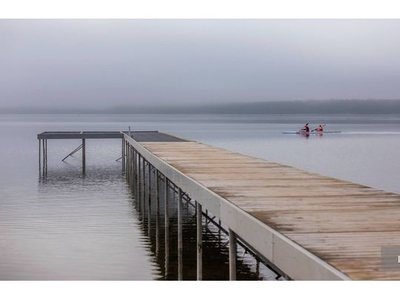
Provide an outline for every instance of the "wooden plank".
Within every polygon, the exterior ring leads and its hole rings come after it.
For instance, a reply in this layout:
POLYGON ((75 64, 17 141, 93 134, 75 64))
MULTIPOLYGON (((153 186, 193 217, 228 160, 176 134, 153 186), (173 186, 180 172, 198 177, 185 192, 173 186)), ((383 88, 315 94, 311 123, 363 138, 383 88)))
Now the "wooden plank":
POLYGON ((387 246, 391 245, 395 246, 400 245, 400 231, 375 231, 373 232, 359 232, 356 234, 349 232, 325 233, 289 233, 288 236, 302 243, 302 245, 323 259, 328 260, 331 264, 340 269, 345 270, 350 277, 361 280, 371 280, 400 279, 400 270, 384 270, 381 266, 381 252, 382 246, 387 246))

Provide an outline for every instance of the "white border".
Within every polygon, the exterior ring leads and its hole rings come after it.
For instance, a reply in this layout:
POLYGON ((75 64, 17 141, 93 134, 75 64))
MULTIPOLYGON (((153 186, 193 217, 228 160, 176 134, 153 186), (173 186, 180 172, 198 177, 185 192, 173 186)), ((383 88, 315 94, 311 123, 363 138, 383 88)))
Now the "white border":
POLYGON ((267 0, 150 0, 143 1, 135 0, 72 0, 68 1, 44 0, 16 0, 10 1, 0 0, 0 18, 398 18, 400 14, 396 0, 338 0, 334 1, 308 0, 281 0, 277 1, 267 0))

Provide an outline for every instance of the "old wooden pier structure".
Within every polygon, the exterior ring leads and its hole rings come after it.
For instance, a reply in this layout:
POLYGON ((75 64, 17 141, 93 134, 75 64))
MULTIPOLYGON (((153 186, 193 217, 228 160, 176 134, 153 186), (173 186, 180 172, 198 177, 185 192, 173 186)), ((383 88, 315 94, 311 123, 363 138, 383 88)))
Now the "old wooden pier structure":
MULTIPOLYGON (((400 280, 400 195, 378 190, 361 185, 320 175, 226 150, 159 132, 45 132, 38 134, 39 144, 39 169, 43 177, 47 174, 47 139, 82 138, 82 145, 73 151, 82 150, 82 171, 85 172, 85 140, 91 138, 118 138, 122 140, 122 167, 128 181, 143 206, 148 205, 155 201, 163 201, 168 208, 168 187, 173 184, 178 194, 178 253, 183 251, 181 218, 181 204, 184 197, 192 199, 196 202, 197 228, 197 278, 202 279, 202 219, 205 209, 228 228, 229 235, 230 279, 236 279, 236 243, 243 243, 279 273, 294 280, 400 280), (156 199, 151 199, 151 188, 155 189, 156 199), (164 199, 159 199, 162 193, 164 199)), ((169 210, 165 209, 165 221, 169 210)), ((168 230, 168 221, 164 230, 168 230)))

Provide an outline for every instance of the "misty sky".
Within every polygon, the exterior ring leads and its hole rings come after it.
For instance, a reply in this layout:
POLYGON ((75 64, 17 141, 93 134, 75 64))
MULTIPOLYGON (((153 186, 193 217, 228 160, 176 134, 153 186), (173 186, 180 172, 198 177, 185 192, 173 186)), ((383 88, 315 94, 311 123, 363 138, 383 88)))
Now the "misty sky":
POLYGON ((234 102, 239 103, 282 100, 333 99, 400 99, 400 20, 339 20, 284 20, 280 19, 258 20, 253 19, 219 20, 180 19, 150 20, 94 20, 23 20, 1 19, 0 24, 0 107, 33 106, 103 108, 128 104, 136 105, 222 103, 234 102))

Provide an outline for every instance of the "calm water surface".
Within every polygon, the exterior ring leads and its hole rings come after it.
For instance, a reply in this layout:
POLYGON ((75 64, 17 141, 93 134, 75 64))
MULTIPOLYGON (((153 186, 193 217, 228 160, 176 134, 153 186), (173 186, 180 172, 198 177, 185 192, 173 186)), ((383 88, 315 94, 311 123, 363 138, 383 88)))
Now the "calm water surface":
MULTIPOLYGON (((400 148, 400 116, 346 116, 214 115, 0 115, 0 136, 2 143, 0 151, 1 170, 0 179, 0 280, 68 279, 77 280, 89 279, 122 280, 153 280, 176 279, 176 253, 172 250, 167 273, 165 267, 165 257, 155 250, 156 236, 149 233, 148 221, 136 210, 136 202, 121 170, 121 163, 116 161, 121 155, 121 144, 119 140, 87 140, 87 165, 86 176, 81 175, 79 152, 62 163, 63 158, 81 143, 77 140, 49 140, 48 176, 44 179, 39 178, 37 134, 43 131, 72 130, 128 130, 159 130, 220 147, 337 178, 347 180, 400 194, 400 159, 398 155, 400 148), (283 131, 299 129, 306 121, 313 125, 326 124, 326 129, 342 130, 341 134, 305 137, 296 135, 284 135, 283 131)), ((204 262, 204 279, 228 279, 228 254, 224 239, 217 240, 218 230, 210 225, 203 234, 205 241, 205 256, 213 258, 204 262)), ((195 279, 196 274, 195 237, 195 221, 188 206, 184 221, 184 279, 195 279)), ((242 252, 239 256, 239 279, 247 280, 274 279, 275 275, 262 265, 258 265, 249 254, 242 252)), ((171 234, 171 249, 175 249, 175 236, 171 234)), ((149 231, 154 233, 152 222, 149 231)))

